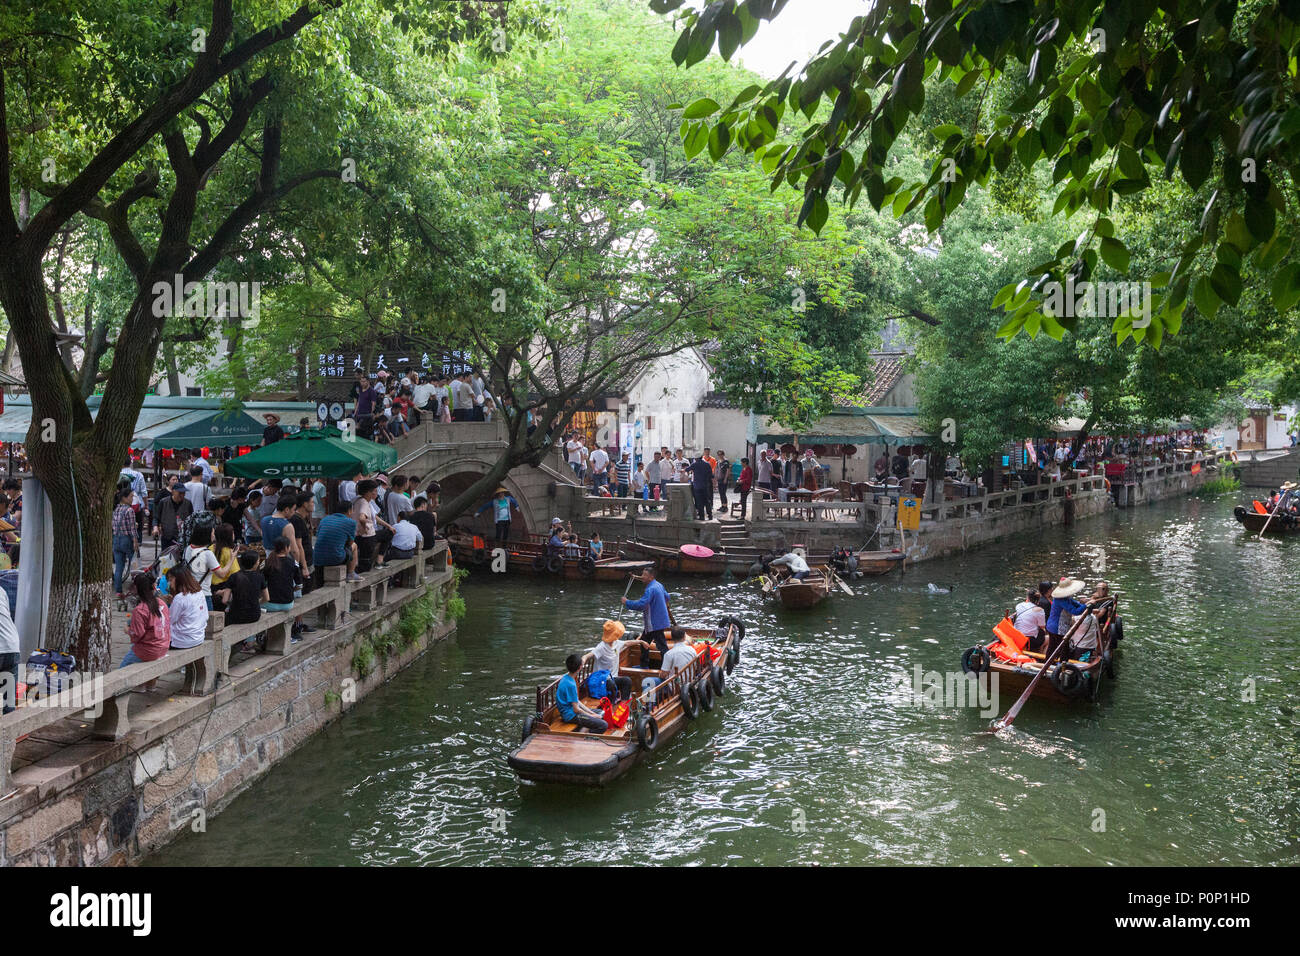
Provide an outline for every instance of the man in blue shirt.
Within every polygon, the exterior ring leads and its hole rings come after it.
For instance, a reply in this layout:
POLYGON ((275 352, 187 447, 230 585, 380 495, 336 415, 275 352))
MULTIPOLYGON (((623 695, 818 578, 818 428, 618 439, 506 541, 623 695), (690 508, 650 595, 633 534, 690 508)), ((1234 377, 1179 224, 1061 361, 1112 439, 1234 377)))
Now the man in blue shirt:
POLYGON ((315 587, 324 587, 323 569, 328 566, 347 565, 348 581, 362 580, 355 571, 357 559, 355 540, 357 528, 356 521, 349 516, 350 506, 347 502, 340 502, 336 505, 335 512, 321 521, 314 540, 313 560, 315 587))
POLYGON ((607 724, 597 712, 581 703, 576 680, 576 675, 581 668, 583 660, 581 655, 574 653, 566 658, 566 675, 560 680, 556 693, 556 701, 562 719, 598 734, 603 734, 607 728, 607 724))
MULTIPOLYGON (((630 610, 642 610, 644 618, 642 641, 652 641, 661 654, 667 653, 668 648, 666 633, 673 625, 668 607, 668 596, 666 590, 656 579, 654 567, 648 567, 636 578, 646 585, 642 598, 634 600, 623 598, 623 602, 630 610)), ((642 668, 649 665, 649 648, 642 648, 642 668)))

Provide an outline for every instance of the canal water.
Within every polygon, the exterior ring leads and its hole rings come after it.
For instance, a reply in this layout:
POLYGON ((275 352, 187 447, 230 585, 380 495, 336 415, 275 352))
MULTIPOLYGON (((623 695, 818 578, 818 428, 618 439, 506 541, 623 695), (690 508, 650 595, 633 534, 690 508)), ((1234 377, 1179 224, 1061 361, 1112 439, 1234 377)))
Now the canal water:
POLYGON ((622 587, 471 576, 462 589, 470 610, 458 633, 287 758, 197 834, 187 834, 147 862, 172 865, 581 864, 1291 864, 1300 863, 1300 635, 1297 613, 1300 541, 1259 541, 1238 532, 1228 499, 1187 498, 1124 511, 996 544, 883 579, 863 579, 854 598, 837 594, 808 612, 784 612, 763 601, 755 584, 732 580, 667 579, 679 619, 713 623, 726 613, 741 616, 750 630, 724 702, 611 787, 598 791, 519 783, 504 760, 533 706, 534 686, 558 674, 565 654, 594 644, 601 620, 616 613, 622 587), (989 719, 970 708, 918 706, 911 690, 916 673, 955 671, 962 650, 983 637, 1026 585, 1064 573, 1111 582, 1127 626, 1116 681, 1105 684, 1101 701, 1064 707, 1032 700, 1007 732, 987 734, 989 719))

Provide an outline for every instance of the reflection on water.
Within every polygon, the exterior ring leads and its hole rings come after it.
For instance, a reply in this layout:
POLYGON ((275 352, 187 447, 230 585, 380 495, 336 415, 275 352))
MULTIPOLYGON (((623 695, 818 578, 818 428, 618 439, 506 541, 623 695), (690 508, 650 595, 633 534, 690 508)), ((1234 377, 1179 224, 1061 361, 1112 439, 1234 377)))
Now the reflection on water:
POLYGON ((809 612, 783 612, 762 601, 754 584, 670 578, 680 619, 710 622, 737 613, 750 627, 743 657, 722 706, 668 743, 661 753, 603 791, 521 784, 505 765, 538 683, 555 676, 566 653, 594 644, 601 620, 616 613, 621 587, 472 577, 463 590, 471 611, 457 634, 285 761, 196 835, 187 835, 149 861, 168 864, 727 863, 1295 864, 1300 858, 1300 725, 1296 718, 1300 633, 1295 613, 1300 541, 1258 541, 1237 532, 1229 501, 1188 499, 1125 512, 999 543, 962 557, 922 564, 902 576, 858 582, 854 599, 838 594, 809 612), (1033 700, 1008 731, 992 734, 975 710, 920 708, 900 688, 915 669, 949 671, 1029 584, 1067 572, 1112 582, 1127 624, 1119 681, 1107 685, 1100 703, 1063 708, 1033 700), (956 587, 949 595, 929 592, 930 582, 956 587), (1242 700, 1252 681, 1257 700, 1242 700))

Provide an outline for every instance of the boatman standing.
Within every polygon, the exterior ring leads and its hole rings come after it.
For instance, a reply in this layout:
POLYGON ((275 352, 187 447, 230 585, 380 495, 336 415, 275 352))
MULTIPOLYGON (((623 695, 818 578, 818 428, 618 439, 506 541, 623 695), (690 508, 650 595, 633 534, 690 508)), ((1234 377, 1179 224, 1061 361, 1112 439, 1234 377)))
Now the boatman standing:
MULTIPOLYGON (((633 600, 624 597, 623 602, 630 610, 643 610, 644 622, 642 641, 652 642, 662 655, 667 653, 668 647, 666 633, 672 626, 668 608, 668 596, 666 590, 656 579, 655 570, 653 566, 642 571, 640 575, 633 575, 634 579, 639 580, 646 586, 641 598, 633 600)), ((648 647, 642 647, 642 667, 648 667, 648 647)))
POLYGON ((495 490, 494 497, 477 511, 475 515, 481 514, 491 508, 493 512, 495 525, 495 533, 494 542, 502 544, 508 542, 511 523, 511 507, 519 508, 518 502, 510 495, 504 486, 500 486, 495 490))

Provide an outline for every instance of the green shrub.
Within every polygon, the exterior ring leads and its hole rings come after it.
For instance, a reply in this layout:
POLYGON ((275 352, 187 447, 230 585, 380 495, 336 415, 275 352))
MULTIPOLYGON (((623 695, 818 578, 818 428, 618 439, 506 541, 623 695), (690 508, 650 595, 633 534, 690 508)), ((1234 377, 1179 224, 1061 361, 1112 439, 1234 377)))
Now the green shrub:
POLYGON ((376 662, 375 650, 370 641, 367 637, 358 637, 356 648, 352 661, 352 668, 361 678, 365 678, 374 670, 376 662))
POLYGON ((463 597, 457 595, 448 599, 447 610, 451 618, 458 620, 464 617, 466 610, 466 605, 463 597))
POLYGON ((1240 481, 1234 475, 1221 474, 1205 482, 1196 492, 1199 496, 1208 497, 1213 497, 1232 492, 1238 492, 1242 486, 1240 481))
POLYGON ((433 593, 427 593, 422 597, 408 603, 401 610, 398 627, 403 647, 409 647, 432 628, 437 620, 437 608, 433 593))

